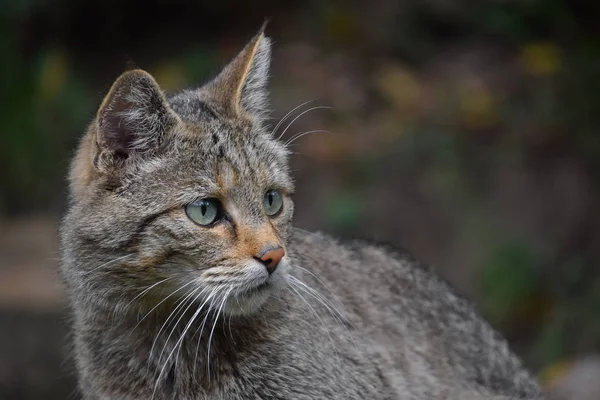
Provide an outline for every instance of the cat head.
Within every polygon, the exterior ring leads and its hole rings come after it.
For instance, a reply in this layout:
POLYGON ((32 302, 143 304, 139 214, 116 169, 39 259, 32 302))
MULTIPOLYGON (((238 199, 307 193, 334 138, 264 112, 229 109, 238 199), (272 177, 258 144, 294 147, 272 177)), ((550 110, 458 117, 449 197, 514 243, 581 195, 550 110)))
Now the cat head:
POLYGON ((287 150, 265 126, 270 41, 261 31, 216 78, 199 89, 187 90, 171 97, 165 96, 152 76, 141 70, 129 71, 118 78, 100 106, 96 116, 81 144, 71 169, 71 208, 64 224, 63 244, 67 257, 75 260, 69 268, 70 285, 83 292, 96 289, 108 298, 112 293, 123 299, 151 287, 148 293, 165 293, 175 298, 188 295, 217 306, 231 314, 247 314, 255 311, 269 299, 274 290, 284 285, 289 265, 286 247, 291 231, 293 185, 288 171, 287 150))

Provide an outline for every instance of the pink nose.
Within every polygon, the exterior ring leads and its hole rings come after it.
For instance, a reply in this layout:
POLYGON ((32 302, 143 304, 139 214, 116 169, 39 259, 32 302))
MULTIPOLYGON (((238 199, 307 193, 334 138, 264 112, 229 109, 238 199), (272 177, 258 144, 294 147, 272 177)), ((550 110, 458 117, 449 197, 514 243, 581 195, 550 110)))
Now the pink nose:
POLYGON ((281 260, 285 255, 285 250, 281 247, 274 248, 270 248, 264 251, 257 257, 265 266, 270 276, 276 269, 281 260))

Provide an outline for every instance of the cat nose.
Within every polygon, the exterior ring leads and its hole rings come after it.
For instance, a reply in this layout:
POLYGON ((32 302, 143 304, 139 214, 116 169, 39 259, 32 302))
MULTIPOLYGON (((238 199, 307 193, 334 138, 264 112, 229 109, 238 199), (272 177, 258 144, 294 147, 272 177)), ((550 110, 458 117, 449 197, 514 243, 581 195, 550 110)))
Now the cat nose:
POLYGON ((266 268, 269 275, 271 275, 276 269, 281 260, 285 255, 285 250, 279 246, 274 248, 272 247, 262 251, 262 252, 257 258, 266 268))

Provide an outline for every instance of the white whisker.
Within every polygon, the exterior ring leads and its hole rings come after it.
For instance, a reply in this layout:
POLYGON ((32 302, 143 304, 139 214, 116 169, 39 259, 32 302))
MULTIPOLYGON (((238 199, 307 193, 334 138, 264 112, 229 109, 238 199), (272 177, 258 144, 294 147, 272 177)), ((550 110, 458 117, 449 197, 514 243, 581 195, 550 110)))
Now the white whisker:
POLYGON ((335 352, 336 346, 325 323, 321 317, 317 312, 304 297, 301 293, 296 290, 296 288, 300 289, 302 289, 295 284, 293 282, 289 287, 289 289, 293 291, 295 294, 299 296, 301 300, 305 303, 314 314, 317 318, 325 330, 330 341, 332 345, 332 348, 336 354, 337 357, 337 352, 335 352))
POLYGON ((208 346, 207 353, 207 372, 208 380, 210 380, 210 356, 212 339, 213 335, 217 322, 219 318, 219 315, 232 289, 230 289, 223 295, 223 299, 220 304, 215 316, 215 320, 209 336, 208 346))
POLYGON ((318 133, 331 133, 330 131, 324 130, 310 130, 312 131, 303 132, 295 135, 290 139, 284 143, 284 146, 288 146, 298 139, 309 134, 318 133))
MULTIPOLYGON (((208 301, 211 296, 207 297, 198 308, 197 311, 201 311, 204 307, 208 301)), ((194 300, 194 302, 198 300, 201 297, 205 290, 203 290, 194 300)), ((179 350, 176 356, 176 360, 175 365, 177 365, 177 359, 179 355, 179 351, 180 351, 182 346, 180 343, 179 350)), ((217 293, 217 289, 213 290, 213 293, 217 293)), ((206 312, 210 311, 211 304, 206 312)), ((212 305, 212 300, 211 303, 212 305)), ((195 318, 197 317, 192 317, 195 318)), ((192 338, 193 340, 193 335, 192 338)))
MULTIPOLYGON (((167 357, 163 366, 158 376, 153 393, 153 398, 156 391, 158 384, 163 373, 168 364, 169 359, 171 358, 173 354, 178 348, 181 344, 187 332, 202 310, 203 308, 201 305, 196 311, 190 319, 186 326, 184 328, 180 338, 175 344, 173 348, 167 357)), ((202 293, 202 292, 192 301, 191 305, 197 300, 202 293)))
POLYGON ((220 287, 216 287, 211 294, 205 301, 205 304, 210 298, 210 303, 208 307, 207 311, 201 324, 196 330, 192 336, 192 339, 200 331, 199 335, 195 353, 193 372, 195 375, 195 369, 196 369, 199 347, 205 325, 212 309, 215 295, 220 287))
POLYGON ((171 293, 157 304, 147 313, 142 318, 132 329, 131 332, 132 332, 140 325, 143 320, 147 317, 157 308, 164 302, 167 300, 176 293, 194 282, 195 281, 190 281, 171 293))
POLYGON ((316 235, 317 233, 318 232, 313 232, 297 227, 293 227, 293 230, 296 230, 304 232, 310 235, 316 235))
MULTIPOLYGON (((154 385, 154 390, 152 393, 152 399, 154 399, 154 396, 162 375, 165 371, 174 352, 180 347, 184 337, 190 327, 194 322, 196 318, 202 309, 202 307, 199 307, 183 329, 181 336, 177 341, 173 347, 173 348, 167 357, 163 366, 158 374, 158 376, 154 385)), ((190 304, 183 313, 182 317, 189 308, 202 294, 203 290, 190 302, 190 304)), ((162 356, 162 351, 158 359, 159 363, 162 356)), ((176 324, 181 320, 181 316, 176 324)), ((169 340, 167 337, 167 344, 169 340)))
POLYGON ((282 124, 293 112, 307 104, 308 104, 314 101, 315 100, 309 100, 295 107, 287 113, 286 113, 284 117, 282 117, 271 132, 271 137, 275 134, 277 130, 282 124))
POLYGON ((143 290, 143 291, 134 297, 131 301, 127 303, 126 308, 137 299, 143 296, 155 287, 165 282, 172 278, 166 278, 162 280, 158 282, 157 282, 143 290))
POLYGON ((326 297, 316 290, 307 285, 298 278, 293 276, 289 276, 289 282, 292 283, 292 282, 296 283, 296 287, 300 287, 304 288, 306 293, 310 295, 323 304, 336 319, 343 325, 346 323, 353 326, 333 304, 326 297))
POLYGON ((233 317, 234 316, 230 314, 229 316, 228 327, 229 333, 232 341, 235 345, 235 340, 232 333, 231 326, 231 322, 233 317))
POLYGON ((131 253, 133 254, 128 254, 109 261, 102 264, 96 267, 91 270, 83 272, 83 275, 87 275, 96 271, 101 268, 108 266, 116 262, 135 255, 135 254, 131 253))
POLYGON ((316 106, 304 111, 297 116, 290 122, 277 139, 278 140, 280 140, 295 121, 305 114, 311 111, 319 109, 330 109, 333 107, 325 106, 316 106))
MULTIPOLYGON (((309 274, 317 280, 332 296, 338 303, 342 304, 341 300, 337 297, 333 291, 328 287, 322 279, 321 279, 315 274, 309 270, 299 265, 295 264, 294 267, 299 269, 309 274)), ((295 279, 307 286, 304 282, 301 281, 296 277, 293 278, 295 279)), ((308 233, 310 233, 307 231, 303 231, 308 233)), ((311 288, 311 289, 316 291, 315 289, 311 288)), ((322 294, 320 295, 324 297, 322 294)))
POLYGON ((174 324, 169 335, 167 337, 163 346, 163 349, 159 355, 157 362, 159 364, 165 350, 169 343, 169 340, 177 328, 177 326, 186 313, 189 308, 194 304, 195 296, 202 293, 203 289, 194 288, 171 313, 157 334, 150 351, 149 356, 149 361, 151 358, 153 350, 162 330, 167 324, 173 315, 175 315, 174 320, 176 315, 180 315, 174 324), (188 303, 187 307, 182 305, 188 303), (178 308, 180 310, 175 312, 178 308))

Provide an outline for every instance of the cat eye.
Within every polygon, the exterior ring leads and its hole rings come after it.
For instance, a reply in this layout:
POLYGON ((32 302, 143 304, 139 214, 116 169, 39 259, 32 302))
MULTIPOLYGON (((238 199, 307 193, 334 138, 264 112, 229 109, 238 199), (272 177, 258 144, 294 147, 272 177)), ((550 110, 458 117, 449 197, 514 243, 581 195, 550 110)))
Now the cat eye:
POLYGON ((273 217, 279 214, 283 207, 283 196, 279 190, 270 190, 265 193, 263 201, 264 210, 269 217, 273 217))
POLYGON ((199 225, 204 226, 208 226, 223 218, 223 211, 221 203, 217 199, 211 198, 206 199, 201 199, 187 205, 185 209, 187 216, 193 221, 199 225))

